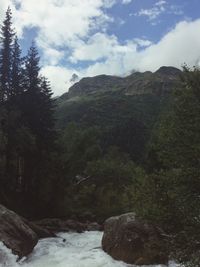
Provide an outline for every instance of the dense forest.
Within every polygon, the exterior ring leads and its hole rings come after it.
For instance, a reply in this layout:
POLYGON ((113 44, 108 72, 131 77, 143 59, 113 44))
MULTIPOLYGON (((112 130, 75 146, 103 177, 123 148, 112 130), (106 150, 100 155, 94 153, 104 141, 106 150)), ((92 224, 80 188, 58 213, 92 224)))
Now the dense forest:
MULTIPOLYGON (((96 92, 84 94, 71 91, 57 99, 53 98, 49 81, 40 74, 40 58, 34 42, 24 58, 16 34, 13 27, 11 10, 8 9, 4 20, 1 26, 0 41, 0 202, 8 207, 29 218, 55 217, 66 218, 72 217, 94 219, 101 222, 110 216, 131 211, 135 211, 137 215, 162 227, 171 237, 169 247, 176 258, 182 261, 197 264, 200 258, 199 250, 200 230, 200 175, 199 171, 200 161, 200 71, 197 66, 190 70, 186 65, 177 75, 176 83, 165 92, 151 90, 128 94, 118 85, 119 81, 114 85, 108 84, 109 89, 101 88, 96 92)), ((151 76, 150 89, 154 88, 154 84, 151 76)))

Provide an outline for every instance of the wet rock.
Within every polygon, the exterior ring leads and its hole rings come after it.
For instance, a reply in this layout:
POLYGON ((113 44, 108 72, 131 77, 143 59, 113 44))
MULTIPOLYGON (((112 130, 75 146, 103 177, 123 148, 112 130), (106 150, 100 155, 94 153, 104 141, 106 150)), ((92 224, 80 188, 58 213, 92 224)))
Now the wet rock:
POLYGON ((26 223, 37 235, 39 239, 44 238, 52 237, 56 237, 55 233, 54 232, 44 228, 38 225, 33 223, 34 222, 29 222, 28 220, 24 219, 23 219, 26 223))
POLYGON ((20 258, 29 254, 33 249, 37 243, 38 241, 38 237, 36 233, 27 225, 19 215, 1 205, 0 206, 0 241, 2 241, 7 247, 11 249, 13 253, 19 256, 20 258))
POLYGON ((123 261, 130 264, 142 265, 159 264, 166 264, 168 261, 167 245, 166 238, 162 230, 150 224, 144 222, 136 218, 135 213, 128 213, 120 216, 112 217, 107 220, 104 225, 104 233, 102 241, 102 246, 103 250, 113 257, 114 259, 123 261))
POLYGON ((86 230, 89 231, 102 231, 103 230, 103 226, 95 222, 91 223, 90 221, 88 224, 87 222, 86 230))

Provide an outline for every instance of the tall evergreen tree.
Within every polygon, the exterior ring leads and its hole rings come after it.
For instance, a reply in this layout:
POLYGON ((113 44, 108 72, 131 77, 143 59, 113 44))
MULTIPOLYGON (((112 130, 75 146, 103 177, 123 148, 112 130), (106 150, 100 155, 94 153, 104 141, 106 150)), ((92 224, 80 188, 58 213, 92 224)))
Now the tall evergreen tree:
POLYGON ((40 85, 41 81, 39 75, 40 68, 39 63, 40 58, 39 57, 38 52, 34 44, 35 43, 33 43, 28 52, 28 54, 25 60, 25 85, 24 104, 23 108, 25 118, 25 122, 30 129, 34 135, 38 136, 40 131, 40 122, 41 100, 41 90, 40 85))
POLYGON ((23 95, 24 100, 23 103, 23 115, 26 126, 28 127, 35 141, 35 145, 34 149, 26 154, 25 161, 25 176, 27 177, 26 186, 26 190, 30 197, 30 192, 31 192, 33 200, 38 198, 39 191, 42 192, 40 183, 43 182, 44 176, 48 176, 47 172, 44 174, 45 169, 48 169, 50 158, 49 152, 54 140, 54 126, 53 101, 51 98, 52 93, 47 79, 41 77, 39 73, 40 69, 39 62, 40 59, 37 50, 33 42, 31 47, 25 60, 25 91, 23 95))
POLYGON ((4 179, 8 185, 10 183, 10 179, 12 175, 13 167, 13 154, 15 149, 13 148, 14 135, 13 131, 16 119, 15 115, 16 113, 12 111, 12 107, 9 100, 12 93, 11 86, 12 59, 12 55, 14 32, 12 25, 12 15, 11 10, 9 7, 6 12, 5 20, 3 22, 0 33, 0 93, 1 113, 3 114, 0 126, 2 134, 6 141, 3 152, 2 157, 4 160, 4 179))
POLYGON ((25 99, 26 97, 25 106, 25 114, 28 125, 33 133, 36 137, 38 144, 43 144, 47 141, 51 134, 54 127, 54 115, 53 117, 54 102, 51 98, 52 94, 48 80, 45 78, 40 76, 39 72, 40 70, 39 62, 40 58, 39 59, 38 51, 33 43, 30 49, 29 49, 27 57, 25 63, 25 99))
POLYGON ((4 99, 8 99, 11 94, 11 87, 10 89, 11 83, 11 73, 12 57, 13 39, 14 35, 14 31, 12 27, 12 15, 11 10, 9 7, 6 12, 6 16, 2 26, 1 28, 0 39, 0 76, 1 92, 0 96, 2 102, 4 99))
POLYGON ((45 136, 45 140, 42 141, 45 142, 45 141, 48 143, 52 141, 53 141, 55 133, 54 129, 55 123, 54 115, 55 101, 56 100, 52 99, 52 94, 53 94, 51 90, 50 84, 47 78, 46 77, 42 77, 41 80, 41 100, 43 104, 42 106, 41 115, 41 126, 43 130, 45 136))
POLYGON ((26 84, 26 88, 29 93, 33 93, 34 94, 39 93, 40 89, 40 79, 39 74, 40 68, 39 64, 40 58, 36 47, 34 43, 35 42, 33 42, 28 52, 28 54, 25 61, 25 66, 26 84))
POLYGON ((23 59, 21 56, 21 50, 19 45, 17 36, 15 36, 13 48, 12 58, 11 73, 11 89, 12 95, 16 96, 23 93, 23 59))

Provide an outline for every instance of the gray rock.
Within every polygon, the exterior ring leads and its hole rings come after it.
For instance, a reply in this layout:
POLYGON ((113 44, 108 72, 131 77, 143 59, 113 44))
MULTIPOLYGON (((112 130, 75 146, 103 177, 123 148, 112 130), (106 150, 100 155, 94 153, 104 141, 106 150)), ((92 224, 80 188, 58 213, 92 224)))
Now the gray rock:
POLYGON ((7 247, 11 249, 13 253, 19 256, 20 258, 29 254, 33 249, 37 243, 38 241, 38 237, 36 233, 27 225, 19 215, 1 205, 0 206, 0 241, 2 241, 7 247))
POLYGON ((53 231, 51 231, 47 229, 45 229, 45 228, 33 223, 34 222, 29 222, 28 220, 24 219, 23 219, 26 224, 36 233, 39 239, 41 238, 56 237, 56 236, 53 231))
POLYGON ((86 228, 87 231, 102 231, 103 230, 102 225, 99 224, 95 222, 91 223, 87 223, 86 228))
POLYGON ((165 236, 162 230, 150 224, 143 222, 136 218, 135 213, 128 213, 120 216, 112 217, 107 220, 104 225, 104 233, 102 241, 102 247, 104 251, 117 260, 121 260, 127 263, 132 264, 142 265, 157 264, 165 264, 168 262, 167 241, 165 236))

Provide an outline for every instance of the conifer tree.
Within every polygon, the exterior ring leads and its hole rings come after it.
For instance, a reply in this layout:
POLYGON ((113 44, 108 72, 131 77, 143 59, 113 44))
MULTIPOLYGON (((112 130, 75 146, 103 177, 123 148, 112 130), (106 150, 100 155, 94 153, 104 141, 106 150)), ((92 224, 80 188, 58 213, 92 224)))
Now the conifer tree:
POLYGON ((11 8, 7 8, 5 19, 1 27, 0 38, 0 102, 1 104, 0 111, 2 115, 2 119, 0 124, 1 130, 2 135, 6 141, 2 155, 2 157, 4 160, 4 168, 5 166, 4 175, 4 180, 6 180, 6 183, 12 185, 10 179, 13 173, 13 156, 15 148, 13 144, 14 142, 14 135, 13 130, 15 127, 16 118, 14 114, 16 114, 12 108, 11 104, 9 100, 12 94, 11 83, 12 61, 12 55, 14 32, 12 25, 12 17, 11 8))
POLYGON ((41 80, 41 100, 43 104, 42 106, 41 115, 42 116, 41 121, 42 127, 45 134, 45 138, 44 142, 52 142, 54 137, 55 132, 54 129, 55 123, 54 114, 55 102, 52 98, 52 94, 53 94, 51 90, 50 84, 47 78, 46 77, 42 77, 41 80))
POLYGON ((21 56, 21 50, 19 45, 17 36, 15 36, 13 48, 12 59, 11 78, 11 87, 12 95, 16 96, 23 93, 23 69, 22 67, 23 63, 23 59, 21 56))
POLYGON ((27 57, 25 63, 25 97, 26 99, 25 114, 28 125, 33 133, 40 144, 44 144, 50 136, 54 127, 54 123, 53 112, 54 106, 53 102, 54 102, 51 98, 52 94, 48 80, 45 78, 40 76, 39 72, 40 70, 39 62, 40 58, 39 59, 38 51, 33 43, 30 49, 29 49, 27 57))
POLYGON ((32 93, 34 94, 39 93, 40 89, 40 79, 39 74, 40 68, 39 64, 40 58, 36 47, 33 41, 32 45, 29 50, 25 62, 25 66, 26 84, 26 88, 28 93, 32 93))
POLYGON ((34 135, 38 137, 40 129, 40 112, 42 103, 41 102, 40 95, 41 91, 40 86, 40 80, 39 73, 40 69, 39 64, 39 60, 40 60, 37 49, 33 43, 28 52, 28 54, 25 60, 25 72, 24 70, 25 76, 24 78, 25 82, 25 91, 24 98, 23 113, 25 117, 25 122, 26 124, 30 129, 34 135))
POLYGON ((12 27, 12 15, 11 10, 9 7, 6 12, 6 16, 2 26, 1 28, 0 45, 0 76, 1 92, 0 96, 2 101, 6 99, 8 99, 11 94, 11 87, 10 89, 11 83, 11 73, 12 57, 13 39, 14 35, 14 31, 12 27))

